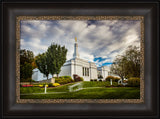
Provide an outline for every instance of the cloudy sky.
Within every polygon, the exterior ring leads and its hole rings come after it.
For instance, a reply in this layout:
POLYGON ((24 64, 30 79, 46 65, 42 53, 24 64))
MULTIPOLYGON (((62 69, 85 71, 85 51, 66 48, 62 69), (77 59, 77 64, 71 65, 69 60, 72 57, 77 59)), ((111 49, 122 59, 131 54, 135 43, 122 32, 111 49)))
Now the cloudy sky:
POLYGON ((67 60, 71 59, 73 56, 74 49, 75 37, 77 37, 78 45, 78 47, 80 58, 85 59, 92 62, 95 62, 97 66, 101 66, 108 65, 112 64, 113 60, 114 60, 115 56, 122 54, 126 49, 129 45, 138 46, 140 46, 140 21, 136 20, 133 21, 129 20, 104 20, 96 21, 88 20, 90 21, 84 20, 49 20, 25 20, 21 21, 21 43, 20 47, 21 49, 25 49, 33 51, 34 55, 36 56, 37 54, 45 52, 47 49, 51 44, 53 42, 57 44, 64 45, 68 49, 67 56, 67 60))

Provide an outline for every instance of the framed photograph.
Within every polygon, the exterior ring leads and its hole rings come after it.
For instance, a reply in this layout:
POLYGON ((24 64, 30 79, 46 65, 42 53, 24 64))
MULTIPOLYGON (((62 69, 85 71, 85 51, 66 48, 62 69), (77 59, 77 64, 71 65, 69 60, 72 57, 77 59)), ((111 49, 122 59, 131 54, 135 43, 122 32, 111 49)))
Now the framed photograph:
POLYGON ((17 82, 17 103, 23 103, 27 102, 36 103, 85 103, 143 103, 144 101, 144 75, 143 71, 144 63, 144 16, 42 16, 38 17, 22 16, 17 16, 16 32, 17 36, 17 48, 21 47, 17 51, 17 68, 19 64, 21 69, 17 71, 17 82), (38 101, 32 99, 40 99, 38 101))
POLYGON ((3 88, 2 92, 3 100, 3 117, 24 116, 31 116, 72 117, 94 117, 92 116, 104 117, 117 116, 122 117, 135 116, 158 117, 158 79, 159 75, 158 46, 158 18, 157 14, 158 10, 158 2, 144 3, 138 3, 130 2, 125 4, 104 2, 91 2, 87 3, 78 1, 77 2, 59 3, 55 2, 45 3, 20 3, 16 4, 7 2, 3 4, 3 25, 3 47, 2 51, 3 57, 3 88))

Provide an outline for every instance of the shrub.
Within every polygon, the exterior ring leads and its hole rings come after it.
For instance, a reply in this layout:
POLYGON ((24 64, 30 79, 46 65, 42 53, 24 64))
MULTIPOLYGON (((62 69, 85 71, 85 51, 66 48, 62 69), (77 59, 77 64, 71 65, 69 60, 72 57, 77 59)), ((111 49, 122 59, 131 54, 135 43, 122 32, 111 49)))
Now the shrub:
POLYGON ((53 87, 53 83, 48 83, 49 88, 50 87, 53 87))
POLYGON ((97 79, 94 79, 94 81, 97 81, 97 79))
POLYGON ((65 80, 64 82, 63 78, 59 77, 60 78, 56 78, 55 81, 55 82, 61 84, 65 84, 65 80))
POLYGON ((48 84, 46 83, 41 83, 38 85, 43 85, 43 87, 48 84))
POLYGON ((84 81, 83 77, 80 77, 80 81, 84 81))
POLYGON ((37 84, 32 85, 35 87, 36 87, 40 86, 37 84))
POLYGON ((31 80, 33 82, 37 82, 35 80, 31 80))
POLYGON ((103 76, 102 75, 98 75, 99 80, 100 79, 103 79, 103 76))
POLYGON ((61 85, 58 83, 54 83, 53 86, 55 87, 61 85))
POLYGON ((132 77, 128 79, 128 83, 127 86, 135 87, 139 87, 140 85, 140 78, 136 77, 132 77))
POLYGON ((113 82, 119 82, 117 81, 121 79, 118 77, 111 76, 107 76, 105 80, 106 81, 110 81, 111 78, 113 82))
MULTIPOLYGON (((90 81, 97 81, 97 79, 90 79, 90 81)), ((100 78, 100 80, 101 80, 101 79, 100 78)))
POLYGON ((118 86, 118 82, 112 82, 112 86, 115 87, 117 87, 118 86))
POLYGON ((122 84, 118 84, 117 88, 118 87, 126 87, 122 84))
POLYGON ((113 81, 117 82, 121 79, 119 77, 114 77, 113 81))
POLYGON ((73 79, 71 78, 64 78, 64 81, 65 79, 67 83, 73 82, 73 79))
POLYGON ((73 77, 75 82, 82 81, 83 78, 77 75, 78 74, 73 74, 73 77))
POLYGON ((72 82, 74 82, 72 78, 69 76, 62 76, 58 78, 56 76, 55 81, 55 82, 61 84, 66 84, 72 82))
POLYGON ((62 76, 65 78, 72 79, 71 76, 62 76))
POLYGON ((99 81, 102 82, 101 78, 99 81))
POLYGON ((110 81, 111 78, 113 81, 114 77, 115 76, 107 76, 105 79, 105 81, 110 81))
POLYGON ((39 85, 39 87, 43 87, 43 85, 39 85))

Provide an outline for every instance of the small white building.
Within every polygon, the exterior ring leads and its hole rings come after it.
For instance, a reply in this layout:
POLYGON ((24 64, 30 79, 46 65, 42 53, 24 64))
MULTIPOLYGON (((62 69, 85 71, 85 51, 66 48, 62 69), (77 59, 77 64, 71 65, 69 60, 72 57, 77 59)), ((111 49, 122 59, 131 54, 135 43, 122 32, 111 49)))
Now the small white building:
MULTIPOLYGON (((95 63, 94 62, 90 62, 86 60, 80 58, 79 56, 78 49, 78 45, 77 40, 75 37, 74 51, 73 58, 69 60, 67 60, 61 68, 61 72, 60 72, 59 76, 71 76, 73 79, 73 74, 76 74, 80 76, 81 77, 83 77, 84 81, 90 81, 90 79, 98 79, 98 73, 102 73, 100 74, 102 75, 104 79, 108 76, 109 68, 107 66, 99 67, 97 71, 97 67, 95 63)), ((33 80, 38 81, 47 79, 38 69, 34 69, 33 72, 32 78, 33 80)), ((49 75, 49 79, 50 78, 53 76, 49 75)))
MULTIPOLYGON (((31 71, 33 71, 32 76, 32 80, 38 81, 47 80, 47 78, 43 73, 42 74, 38 68, 36 68, 31 71)), ((51 76, 53 75, 49 74, 48 79, 51 78, 53 77, 51 76)))
POLYGON ((110 69, 109 68, 108 66, 101 66, 103 67, 99 67, 97 68, 98 74, 99 77, 101 75, 103 77, 102 80, 106 80, 105 79, 109 74, 110 69))

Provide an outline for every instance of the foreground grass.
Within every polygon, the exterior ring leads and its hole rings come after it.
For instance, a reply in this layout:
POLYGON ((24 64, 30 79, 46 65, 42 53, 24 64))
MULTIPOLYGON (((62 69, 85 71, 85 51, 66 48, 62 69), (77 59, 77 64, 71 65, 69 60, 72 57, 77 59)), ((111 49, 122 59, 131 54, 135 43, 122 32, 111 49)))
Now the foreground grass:
MULTIPOLYGON (((89 87, 100 87, 98 88, 91 88, 85 89, 75 92, 68 92, 68 86, 74 84, 70 84, 54 88, 48 88, 47 91, 48 93, 51 92, 65 92, 67 93, 54 94, 39 94, 25 95, 21 95, 20 99, 139 99, 140 97, 140 88, 134 87, 112 87, 114 88, 110 87, 105 87, 105 86, 107 82, 83 82, 84 84, 83 86, 84 88, 89 87)), ((32 93, 42 93, 44 92, 44 88, 34 87, 21 87, 21 94, 32 93)))

